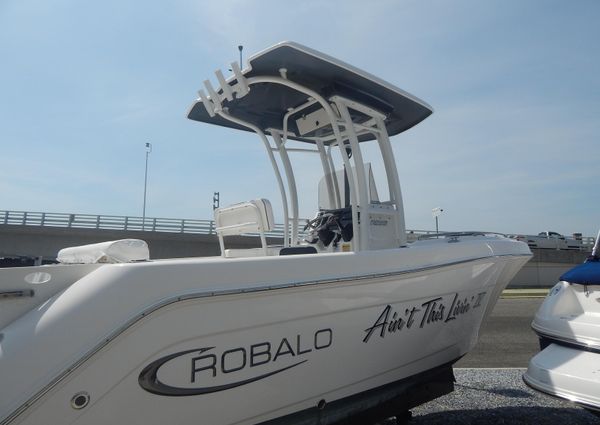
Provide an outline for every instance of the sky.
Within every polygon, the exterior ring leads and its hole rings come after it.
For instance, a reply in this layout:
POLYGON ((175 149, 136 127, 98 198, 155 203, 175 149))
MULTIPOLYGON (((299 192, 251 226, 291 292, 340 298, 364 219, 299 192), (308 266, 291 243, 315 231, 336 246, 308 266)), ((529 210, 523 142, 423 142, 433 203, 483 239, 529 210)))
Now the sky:
MULTIPOLYGON (((407 229, 435 229, 431 209, 441 206, 440 230, 474 230, 534 234, 546 230, 595 236, 600 226, 600 198, 597 187, 600 177, 600 3, 596 0, 559 1, 551 0, 386 0, 294 1, 280 0, 160 1, 0 0, 0 210, 142 216, 146 142, 153 143, 148 166, 147 217, 211 219, 213 191, 220 191, 221 206, 260 197, 270 198, 281 223, 281 202, 273 172, 261 141, 250 133, 224 129, 188 120, 186 115, 205 79, 215 80, 214 71, 221 68, 226 74, 231 62, 239 59, 238 45, 244 45, 244 59, 280 41, 292 40, 323 52, 384 79, 434 106, 434 114, 417 126, 392 139, 402 188, 407 229)), ((301 186, 301 217, 314 217, 319 166, 317 157, 296 159, 301 186)))

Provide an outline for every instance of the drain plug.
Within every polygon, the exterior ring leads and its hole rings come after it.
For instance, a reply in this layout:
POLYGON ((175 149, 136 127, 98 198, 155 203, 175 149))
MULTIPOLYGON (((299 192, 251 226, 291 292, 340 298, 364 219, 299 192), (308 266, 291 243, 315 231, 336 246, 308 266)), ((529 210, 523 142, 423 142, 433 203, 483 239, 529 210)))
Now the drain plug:
POLYGON ((73 409, 79 410, 85 408, 89 403, 90 399, 90 395, 86 392, 80 392, 76 394, 71 398, 71 405, 73 409))

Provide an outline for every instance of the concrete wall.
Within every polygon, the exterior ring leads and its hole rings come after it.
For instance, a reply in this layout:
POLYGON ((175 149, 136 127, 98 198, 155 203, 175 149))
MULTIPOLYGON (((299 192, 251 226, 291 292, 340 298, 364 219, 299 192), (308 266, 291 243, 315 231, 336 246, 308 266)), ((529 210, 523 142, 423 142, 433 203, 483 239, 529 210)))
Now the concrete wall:
POLYGON ((577 251, 570 251, 546 249, 532 249, 533 257, 517 274, 508 286, 512 288, 552 287, 559 279, 562 274, 573 267, 584 262, 589 253, 577 251))
MULTIPOLYGON (((178 234, 154 232, 60 228, 33 226, 0 225, 0 257, 13 256, 41 256, 47 259, 55 259, 58 252, 62 248, 120 239, 131 238, 145 240, 149 246, 151 258, 210 256, 220 255, 217 235, 178 234)), ((226 238, 226 248, 247 248, 260 246, 260 240, 256 237, 248 237, 232 236, 226 238)), ((269 243, 281 243, 281 241, 269 239, 269 243)))
POLYGON ((559 281, 559 277, 565 272, 577 264, 555 263, 528 263, 521 269, 510 283, 508 287, 511 288, 549 288, 559 281))

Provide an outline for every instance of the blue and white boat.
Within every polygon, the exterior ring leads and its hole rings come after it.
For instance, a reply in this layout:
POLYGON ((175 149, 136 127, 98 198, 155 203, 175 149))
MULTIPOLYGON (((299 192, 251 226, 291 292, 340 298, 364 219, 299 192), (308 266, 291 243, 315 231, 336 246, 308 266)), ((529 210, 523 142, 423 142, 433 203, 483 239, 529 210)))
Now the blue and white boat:
POLYGON ((540 338, 541 352, 532 358, 527 371, 523 377, 526 384, 539 391, 575 402, 600 416, 600 260, 599 233, 592 253, 586 261, 563 274, 558 282, 552 289, 536 314, 531 326, 540 338))

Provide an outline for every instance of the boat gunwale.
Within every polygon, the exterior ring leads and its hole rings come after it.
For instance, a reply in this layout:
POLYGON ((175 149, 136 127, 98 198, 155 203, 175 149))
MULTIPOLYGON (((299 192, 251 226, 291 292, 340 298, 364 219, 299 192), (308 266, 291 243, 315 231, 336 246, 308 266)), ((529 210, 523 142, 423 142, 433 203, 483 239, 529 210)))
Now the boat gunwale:
POLYGON ((541 327, 534 322, 531 326, 532 330, 541 338, 547 339, 551 342, 564 347, 581 350, 598 354, 600 354, 600 342, 592 344, 588 344, 581 341, 575 338, 571 338, 560 335, 550 333, 540 330, 541 327))

